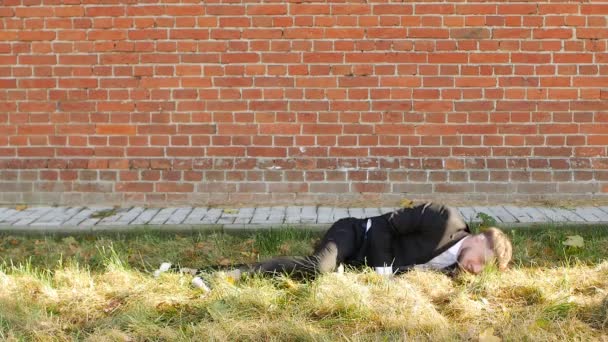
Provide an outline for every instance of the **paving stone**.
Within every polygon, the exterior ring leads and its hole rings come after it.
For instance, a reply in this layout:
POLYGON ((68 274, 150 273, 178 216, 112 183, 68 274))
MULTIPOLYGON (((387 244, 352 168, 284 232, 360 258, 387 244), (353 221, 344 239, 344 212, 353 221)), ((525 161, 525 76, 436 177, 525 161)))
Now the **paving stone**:
POLYGON ((130 222, 129 224, 132 225, 144 225, 148 223, 160 210, 159 208, 147 208, 130 222))
POLYGON ((56 227, 69 220, 85 208, 81 207, 57 207, 52 210, 41 217, 37 220, 31 223, 30 226, 49 226, 56 227))
POLYGON ((339 208, 335 208, 332 214, 332 223, 337 221, 340 219, 349 217, 350 215, 348 211, 348 208, 344 208, 338 207, 339 208))
POLYGON ((130 209, 128 208, 122 208, 115 210, 115 211, 113 215, 102 218, 97 224, 100 225, 115 225, 118 220, 122 218, 123 215, 127 213, 130 209))
POLYGON ((232 215, 229 216, 221 215, 216 222, 218 224, 233 224, 236 219, 236 216, 232 216, 232 215))
POLYGON ((264 207, 260 208, 257 208, 254 213, 252 217, 251 222, 253 224, 260 224, 266 222, 267 220, 270 215, 270 208, 264 207))
POLYGON ((334 208, 325 206, 319 206, 317 210, 317 223, 330 223, 334 222, 333 216, 334 208))
POLYGON ((275 207, 271 207, 271 210, 268 219, 268 223, 276 224, 283 223, 285 219, 286 207, 282 206, 273 206, 275 207))
POLYGON ((551 210, 555 212, 557 215, 561 216, 567 220, 566 222, 586 222, 584 218, 577 214, 573 211, 569 209, 559 208, 551 208, 551 210))
MULTIPOLYGON (((87 208, 79 207, 34 207, 19 211, 6 207, 0 208, 0 225, 8 226, 12 224, 20 229, 42 229, 46 231, 63 229, 80 231, 90 226, 93 230, 122 229, 131 230, 133 225, 153 224, 160 229, 176 229, 196 229, 192 225, 225 227, 225 229, 241 229, 248 230, 274 227, 279 228, 295 225, 306 227, 314 226, 324 230, 340 218, 351 217, 365 218, 388 213, 400 208, 385 207, 381 208, 344 208, 324 206, 282 206, 251 208, 242 208, 230 210, 215 208, 194 208, 188 207, 159 209, 138 207, 119 209, 114 215, 103 218, 90 218, 95 212, 112 209, 111 207, 100 206, 87 208)), ((508 206, 478 206, 457 208, 466 221, 480 221, 476 214, 483 212, 503 223, 573 222, 578 223, 587 222, 591 223, 608 222, 608 206, 586 206, 573 209, 537 207, 508 206)))
POLYGON ((117 221, 117 224, 124 225, 128 225, 146 210, 146 208, 140 207, 133 207, 126 213, 122 216, 122 218, 117 221))
POLYGON ((160 225, 165 223, 169 218, 177 209, 178 208, 163 208, 147 223, 150 225, 160 225))
POLYGON ((174 211, 169 218, 165 223, 166 224, 181 224, 186 218, 193 210, 193 208, 191 207, 181 207, 174 211))
POLYGON ((349 216, 357 218, 365 218, 366 216, 364 211, 363 208, 348 208, 349 216))
POLYGON ((91 207, 92 212, 89 216, 88 218, 78 224, 79 227, 89 227, 93 226, 99 222, 102 218, 94 218, 90 216, 98 212, 114 209, 111 207, 91 207))
POLYGON ((518 222, 529 223, 533 222, 532 218, 523 210, 521 208, 513 206, 505 206, 504 208, 515 217, 518 221, 518 222))
POLYGON ((483 206, 474 206, 473 208, 477 214, 475 215, 477 216, 481 213, 482 213, 491 217, 498 223, 501 222, 500 218, 493 212, 491 211, 489 207, 483 206))
POLYGON ((493 216, 498 218, 501 222, 508 223, 513 223, 517 222, 517 218, 504 209, 504 207, 500 206, 489 206, 488 209, 493 215, 493 216))
POLYGON ((24 210, 19 214, 12 218, 18 218, 17 220, 13 221, 12 225, 17 226, 26 226, 38 219, 50 211, 54 209, 53 207, 36 207, 30 208, 24 210))
POLYGON ((301 218, 302 208, 301 206, 299 207, 287 207, 286 212, 285 223, 290 224, 297 224, 301 222, 301 218))
POLYGON ((96 211, 94 209, 86 208, 84 208, 75 215, 62 223, 62 226, 71 226, 69 227, 77 226, 85 220, 89 218, 91 214, 92 214, 96 211))
POLYGON ((306 224, 316 224, 317 220, 317 207, 313 206, 305 206, 303 207, 302 208, 301 219, 301 223, 306 224))
POLYGON ((598 222, 602 221, 603 214, 605 214, 599 208, 595 207, 578 207, 574 209, 574 212, 583 218, 588 222, 598 222))
POLYGON ((183 223, 186 224, 200 224, 202 220, 205 216, 207 213, 209 209, 206 207, 196 207, 198 208, 194 208, 186 218, 183 223))
POLYGON ((551 222, 560 222, 565 221, 563 222, 568 222, 569 220, 561 214, 557 212, 551 208, 541 207, 536 208, 547 217, 548 217, 551 222))
POLYGON ((477 217, 477 213, 474 208, 470 207, 460 207, 458 209, 461 214, 466 222, 480 222, 481 220, 477 217))
POLYGON ((223 210, 219 208, 212 208, 207 211, 207 212, 204 218, 202 219, 201 224, 216 224, 216 223, 222 214, 223 210))
POLYGON ((380 208, 364 208, 364 211, 365 217, 370 217, 377 216, 381 215, 381 211, 380 208))
POLYGON ((398 209, 399 208, 387 207, 382 207, 381 209, 380 207, 381 214, 384 214, 391 213, 398 209))
POLYGON ((234 224, 246 224, 250 223, 252 218, 255 211, 255 208, 240 208, 236 217, 234 221, 234 224))
POLYGON ((529 223, 548 222, 551 220, 535 208, 531 207, 525 207, 507 206, 503 207, 510 213, 517 218, 518 221, 524 223, 529 223))
POLYGON ((608 206, 599 206, 598 208, 604 212, 608 214, 608 206))
POLYGON ((108 226, 117 226, 128 225, 142 214, 146 209, 142 207, 135 207, 131 208, 126 208, 118 210, 116 214, 111 217, 107 217, 100 221, 97 225, 108 226))

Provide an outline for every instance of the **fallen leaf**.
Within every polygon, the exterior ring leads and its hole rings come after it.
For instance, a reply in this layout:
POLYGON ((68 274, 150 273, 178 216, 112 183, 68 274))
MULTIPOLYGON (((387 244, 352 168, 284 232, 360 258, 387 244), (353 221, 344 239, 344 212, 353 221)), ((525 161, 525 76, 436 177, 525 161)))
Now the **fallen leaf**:
POLYGON ((491 326, 479 334, 479 342, 501 342, 502 340, 498 337, 494 335, 494 330, 491 326))
POLYGON ((227 266, 231 264, 231 260, 227 258, 223 258, 219 260, 218 264, 222 266, 227 266))
POLYGON ((287 242, 285 243, 284 243, 279 246, 279 250, 282 255, 285 255, 289 253, 291 249, 289 244, 287 242))
POLYGON ((584 246, 584 238, 578 235, 573 235, 575 236, 567 236, 566 240, 562 243, 567 246, 583 248, 584 246))
POLYGON ((20 211, 22 211, 28 208, 28 206, 23 204, 19 205, 16 205, 15 210, 20 211))
POLYGON ((256 254, 252 252, 241 251, 240 254, 246 257, 250 258, 255 256, 256 254))
POLYGON ((225 209, 224 208, 223 213, 228 214, 236 214, 240 211, 237 209, 225 209))
POLYGON ((412 200, 405 198, 400 201, 400 206, 404 208, 413 208, 414 204, 414 202, 412 200))
POLYGON ((122 304, 120 300, 116 299, 112 299, 105 307, 103 310, 106 313, 111 313, 117 310, 122 304))

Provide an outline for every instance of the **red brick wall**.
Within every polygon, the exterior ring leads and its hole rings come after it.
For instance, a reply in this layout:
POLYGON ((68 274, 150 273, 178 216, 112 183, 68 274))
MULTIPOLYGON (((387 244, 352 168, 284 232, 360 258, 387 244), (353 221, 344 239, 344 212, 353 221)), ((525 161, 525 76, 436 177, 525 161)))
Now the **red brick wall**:
POLYGON ((458 1, 393 3, 372 0, 364 3, 279 3, 154 0, 2 0, 0 10, 0 203, 116 204, 329 203, 363 200, 391 203, 402 197, 450 200, 502 201, 539 199, 595 199, 608 197, 608 22, 608 2, 462 2, 458 1))

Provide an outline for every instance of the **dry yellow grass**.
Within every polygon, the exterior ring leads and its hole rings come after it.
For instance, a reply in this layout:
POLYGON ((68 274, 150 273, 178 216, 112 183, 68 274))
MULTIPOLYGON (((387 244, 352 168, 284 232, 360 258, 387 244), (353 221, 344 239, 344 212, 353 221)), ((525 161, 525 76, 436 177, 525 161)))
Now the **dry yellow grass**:
MULTIPOLYGON (((116 244, 116 250, 105 245, 95 254, 86 244, 86 240, 56 240, 70 250, 76 246, 95 263, 95 267, 78 265, 75 258, 49 265, 41 259, 34 264, 21 260, 14 266, 7 263, 0 267, 0 340, 15 341, 192 341, 337 341, 427 340, 432 341, 473 340, 490 341, 489 335, 505 341, 608 341, 608 263, 606 252, 607 240, 604 236, 586 237, 587 250, 567 251, 561 244, 565 237, 552 231, 524 237, 515 234, 516 260, 514 267, 502 273, 490 268, 479 276, 462 274, 452 278, 438 272, 417 270, 388 279, 367 270, 325 275, 314 280, 299 282, 286 277, 272 278, 250 277, 234 283, 219 273, 205 275, 212 286, 210 293, 190 287, 191 276, 167 273, 155 280, 130 251, 145 250, 152 254, 155 246, 172 246, 190 251, 183 238, 172 240, 153 240, 150 246, 143 246, 141 241, 126 241, 124 250, 116 244)), ((255 244, 247 236, 241 240, 222 240, 216 237, 203 237, 210 240, 187 242, 195 246, 219 246, 224 249, 206 249, 205 255, 214 255, 220 260, 231 255, 242 255, 235 247, 260 249, 262 239, 267 245, 267 255, 275 253, 274 249, 301 249, 303 238, 296 236, 292 240, 279 238, 271 244, 269 236, 257 236, 255 244)), ((17 260, 18 252, 11 247, 28 250, 26 239, 8 238, 0 247, 17 260)), ((154 255, 150 260, 156 261, 160 256, 154 255)))
POLYGON ((488 272, 480 277, 464 275, 451 279, 437 272, 415 271, 388 280, 370 272, 348 272, 344 274, 329 274, 310 282, 298 283, 285 278, 273 279, 252 278, 233 284, 220 275, 209 278, 214 288, 208 293, 189 287, 190 276, 164 273, 158 281, 146 274, 117 265, 108 265, 106 271, 96 274, 75 266, 65 266, 50 274, 39 274, 26 270, 5 270, 0 275, 0 337, 5 340, 71 340, 75 338, 93 341, 138 340, 214 340, 223 341, 246 340, 332 340, 341 339, 354 341, 406 339, 425 340, 475 340, 488 328, 493 328, 495 335, 507 340, 593 340, 608 341, 608 261, 595 266, 543 268, 516 268, 503 273, 488 272))

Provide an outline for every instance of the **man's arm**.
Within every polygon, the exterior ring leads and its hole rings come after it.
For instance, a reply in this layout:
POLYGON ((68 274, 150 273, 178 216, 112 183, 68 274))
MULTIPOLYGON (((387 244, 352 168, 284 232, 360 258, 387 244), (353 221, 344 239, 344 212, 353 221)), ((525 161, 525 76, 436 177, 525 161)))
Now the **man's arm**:
POLYGON ((388 215, 388 219, 389 223, 394 231, 399 235, 403 235, 412 233, 417 231, 419 228, 420 217, 422 213, 422 206, 418 206, 413 208, 403 208, 396 210, 388 215))

